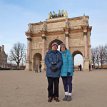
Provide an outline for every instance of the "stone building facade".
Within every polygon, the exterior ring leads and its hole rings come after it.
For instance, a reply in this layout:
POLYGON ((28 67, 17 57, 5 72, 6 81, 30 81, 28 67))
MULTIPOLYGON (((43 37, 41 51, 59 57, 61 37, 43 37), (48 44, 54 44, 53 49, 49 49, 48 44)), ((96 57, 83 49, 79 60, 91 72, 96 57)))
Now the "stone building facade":
POLYGON ((72 52, 73 56, 74 56, 77 54, 81 54, 83 57, 84 62, 83 65, 83 70, 85 71, 89 71, 89 64, 91 64, 91 46, 90 41, 91 31, 92 27, 90 26, 89 25, 89 16, 84 16, 86 15, 78 17, 71 18, 65 17, 61 17, 48 19, 42 22, 35 23, 31 23, 27 26, 29 26, 27 33, 26 31, 27 41, 27 57, 26 70, 32 71, 40 69, 39 68, 39 64, 41 61, 42 67, 43 70, 45 67, 44 62, 44 58, 46 53, 50 47, 53 42, 57 42, 60 46, 61 43, 65 43, 67 48, 72 52))
POLYGON ((2 68, 6 68, 7 66, 7 56, 4 50, 4 45, 3 45, 1 46, 0 47, 0 67, 2 68))

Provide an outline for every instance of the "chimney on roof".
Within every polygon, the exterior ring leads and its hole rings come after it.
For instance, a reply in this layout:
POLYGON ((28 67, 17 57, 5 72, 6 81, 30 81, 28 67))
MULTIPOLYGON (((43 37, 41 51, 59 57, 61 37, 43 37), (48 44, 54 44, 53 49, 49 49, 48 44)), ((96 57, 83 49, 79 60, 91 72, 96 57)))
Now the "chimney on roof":
POLYGON ((4 45, 2 45, 1 50, 3 53, 4 49, 4 45))

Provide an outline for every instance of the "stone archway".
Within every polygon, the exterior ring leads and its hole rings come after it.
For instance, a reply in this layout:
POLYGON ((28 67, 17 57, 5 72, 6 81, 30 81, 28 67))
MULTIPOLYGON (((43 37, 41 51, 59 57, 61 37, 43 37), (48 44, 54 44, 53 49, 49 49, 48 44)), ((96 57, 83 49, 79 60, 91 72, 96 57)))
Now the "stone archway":
POLYGON ((72 53, 73 57, 74 63, 74 67, 75 71, 79 71, 80 70, 79 68, 81 65, 81 71, 83 69, 84 65, 83 60, 83 56, 82 51, 81 53, 78 49, 77 51, 75 51, 72 53), (76 55, 81 55, 78 57, 80 58, 75 60, 76 55), (74 61, 79 61, 77 62, 74 61), (81 60, 81 58, 82 58, 82 59, 81 60))
POLYGON ((82 52, 78 50, 77 50, 72 53, 73 57, 77 54, 79 54, 83 56, 82 52))
POLYGON ((33 69, 35 72, 39 72, 39 66, 41 62, 42 58, 42 57, 40 53, 36 53, 33 58, 33 69))
POLYGON ((55 42, 59 45, 64 42, 60 41, 62 40, 55 39, 56 40, 52 40, 49 44, 49 49, 51 49, 52 42, 53 43, 55 42))
POLYGON ((89 71, 89 65, 91 62, 91 45, 90 41, 91 31, 92 27, 90 26, 89 25, 89 16, 84 16, 86 15, 78 17, 73 18, 63 17, 65 16, 61 17, 48 19, 42 22, 34 23, 30 23, 29 26, 28 30, 26 33, 27 38, 28 42, 27 53, 26 70, 33 70, 30 68, 33 68, 33 57, 34 53, 41 53, 42 59, 41 64, 42 62, 42 69, 44 70, 45 67, 44 60, 46 52, 49 50, 50 46, 53 42, 57 42, 58 44, 62 43, 62 42, 66 44, 66 46, 71 52, 72 53, 76 50, 80 50, 81 54, 82 53, 84 61, 84 71, 89 71))

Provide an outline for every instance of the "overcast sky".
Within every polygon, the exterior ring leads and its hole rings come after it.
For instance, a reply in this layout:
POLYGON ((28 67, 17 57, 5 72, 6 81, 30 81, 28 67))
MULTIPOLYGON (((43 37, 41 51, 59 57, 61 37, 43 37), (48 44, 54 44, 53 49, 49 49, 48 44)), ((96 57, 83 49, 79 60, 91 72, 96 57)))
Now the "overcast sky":
POLYGON ((10 53, 9 52, 12 47, 14 43, 20 42, 26 44, 26 40, 25 31, 26 31, 28 27, 28 23, 33 23, 41 21, 43 21, 48 18, 48 14, 50 11, 54 11, 57 13, 58 11, 63 9, 67 11, 70 18, 74 17, 83 16, 84 14, 89 16, 89 22, 91 27, 92 25, 91 42, 92 47, 94 47, 100 45, 105 45, 107 42, 107 0, 66 0, 0 0, 0 45, 5 45, 5 49, 6 53, 10 53))

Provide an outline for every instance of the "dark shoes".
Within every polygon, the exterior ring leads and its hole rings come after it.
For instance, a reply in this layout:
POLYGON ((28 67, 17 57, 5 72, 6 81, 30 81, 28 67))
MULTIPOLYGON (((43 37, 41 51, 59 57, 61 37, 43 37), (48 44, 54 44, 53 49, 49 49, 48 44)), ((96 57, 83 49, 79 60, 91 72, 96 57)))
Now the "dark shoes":
POLYGON ((71 101, 72 99, 72 97, 70 96, 65 95, 65 98, 64 96, 63 101, 71 101))
MULTIPOLYGON (((53 98, 53 97, 50 97, 48 98, 48 102, 52 102, 53 98)), ((60 101, 58 98, 58 97, 54 97, 54 99, 57 103, 58 102, 60 101)))
MULTIPOLYGON (((63 101, 71 101, 72 99, 72 97, 70 96, 65 95, 65 98, 64 96, 63 101)), ((60 101, 58 97, 54 97, 54 100, 57 102, 61 102, 60 101)), ((49 97, 48 100, 48 102, 52 102, 53 98, 53 97, 49 97)))
MULTIPOLYGON (((71 101, 72 99, 72 97, 70 96, 65 95, 65 98, 64 96, 63 101, 71 101)), ((58 97, 54 97, 54 100, 57 102, 61 102, 60 101, 58 97)), ((48 100, 48 102, 52 102, 53 98, 53 97, 49 97, 48 100)))
POLYGON ((48 102, 52 102, 53 98, 51 97, 49 97, 48 100, 48 102))
POLYGON ((61 101, 59 100, 58 97, 54 97, 54 100, 57 102, 61 101))

